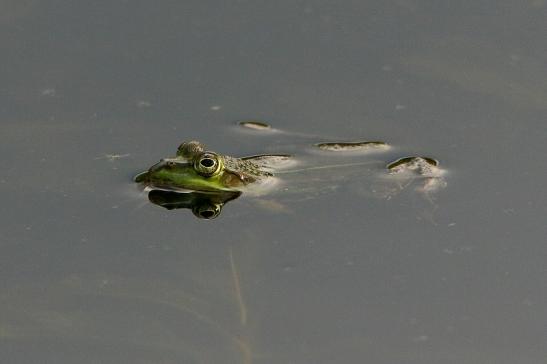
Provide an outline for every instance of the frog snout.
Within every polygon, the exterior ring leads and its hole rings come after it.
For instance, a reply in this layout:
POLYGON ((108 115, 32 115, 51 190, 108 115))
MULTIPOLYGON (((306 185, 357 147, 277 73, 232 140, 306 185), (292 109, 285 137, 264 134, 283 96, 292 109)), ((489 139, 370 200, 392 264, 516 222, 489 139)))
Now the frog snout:
POLYGON ((156 171, 163 166, 164 166, 165 162, 165 159, 161 159, 159 162, 153 165, 149 168, 149 171, 152 172, 156 171))

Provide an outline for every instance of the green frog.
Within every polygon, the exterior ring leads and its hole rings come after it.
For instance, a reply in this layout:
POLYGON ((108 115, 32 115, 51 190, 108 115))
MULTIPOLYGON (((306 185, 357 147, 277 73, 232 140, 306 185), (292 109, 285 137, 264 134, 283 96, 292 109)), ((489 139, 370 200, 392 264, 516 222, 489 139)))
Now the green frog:
POLYGON ((276 165, 280 165, 289 160, 292 156, 283 154, 271 155, 260 155, 238 158, 220 154, 212 151, 208 151, 203 144, 197 141, 190 141, 181 143, 177 151, 176 157, 163 159, 158 163, 149 168, 149 170, 136 176, 135 181, 153 189, 176 191, 218 192, 223 191, 241 191, 251 184, 258 185, 271 178, 276 165))

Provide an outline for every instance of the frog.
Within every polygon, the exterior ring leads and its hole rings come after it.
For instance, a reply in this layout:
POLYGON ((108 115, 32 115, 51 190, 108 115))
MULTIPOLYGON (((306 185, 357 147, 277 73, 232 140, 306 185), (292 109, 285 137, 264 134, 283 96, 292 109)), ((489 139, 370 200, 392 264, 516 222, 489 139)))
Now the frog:
POLYGON ((273 167, 290 159, 292 155, 286 154, 266 154, 243 157, 238 158, 207 150, 204 144, 198 141, 189 141, 179 144, 175 158, 164 158, 154 165, 150 167, 148 171, 141 173, 135 177, 135 181, 142 184, 151 189, 156 189, 182 192, 186 191, 211 192, 240 192, 250 185, 259 185, 274 176, 273 167))

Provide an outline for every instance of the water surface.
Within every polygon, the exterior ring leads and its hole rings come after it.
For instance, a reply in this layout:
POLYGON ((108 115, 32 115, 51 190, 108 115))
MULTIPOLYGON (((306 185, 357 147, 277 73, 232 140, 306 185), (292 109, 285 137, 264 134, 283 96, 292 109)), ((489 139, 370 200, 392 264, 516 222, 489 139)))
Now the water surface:
POLYGON ((547 301, 545 172, 547 96, 544 1, 416 2, 412 1, 364 2, 168 2, 116 1, 105 5, 81 2, 25 0, 0 3, 0 40, 4 47, 0 94, 0 181, 3 191, 0 237, 2 290, 0 294, 0 359, 10 363, 485 363, 539 363, 547 356, 547 301), (172 152, 182 140, 199 139, 221 153, 244 155, 280 150, 295 144, 287 135, 266 139, 234 129, 237 119, 263 119, 281 130, 345 139, 385 140, 394 146, 393 155, 426 155, 438 158, 448 170, 447 187, 428 200, 411 188, 388 198, 370 197, 369 178, 337 184, 337 189, 297 194, 295 198, 244 196, 227 204, 219 218, 210 221, 198 220, 187 210, 168 211, 148 202, 131 177, 172 152))

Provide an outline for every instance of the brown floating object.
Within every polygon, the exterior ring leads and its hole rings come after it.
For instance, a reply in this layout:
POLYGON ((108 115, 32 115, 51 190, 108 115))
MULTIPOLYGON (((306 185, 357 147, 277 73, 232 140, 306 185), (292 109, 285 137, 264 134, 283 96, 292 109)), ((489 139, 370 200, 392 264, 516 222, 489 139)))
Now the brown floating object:
POLYGON ((407 157, 401 158, 385 166, 391 173, 398 173, 413 172, 419 175, 426 176, 434 177, 439 176, 441 172, 439 168, 438 169, 439 162, 433 158, 417 156, 411 156, 407 157))
POLYGON ((387 148, 389 147, 387 143, 379 141, 363 141, 359 142, 327 142, 315 144, 318 148, 322 150, 339 152, 340 151, 356 151, 360 150, 381 149, 387 148))
POLYGON ((270 125, 264 122, 256 120, 243 120, 245 121, 240 121, 238 124, 243 127, 251 129, 260 130, 266 130, 271 129, 270 125))
POLYGON ((388 164, 387 168, 391 170, 399 166, 406 165, 417 164, 425 162, 430 165, 433 166, 437 167, 439 163, 438 161, 432 158, 427 157, 409 156, 411 157, 406 157, 398 159, 392 163, 388 164))

